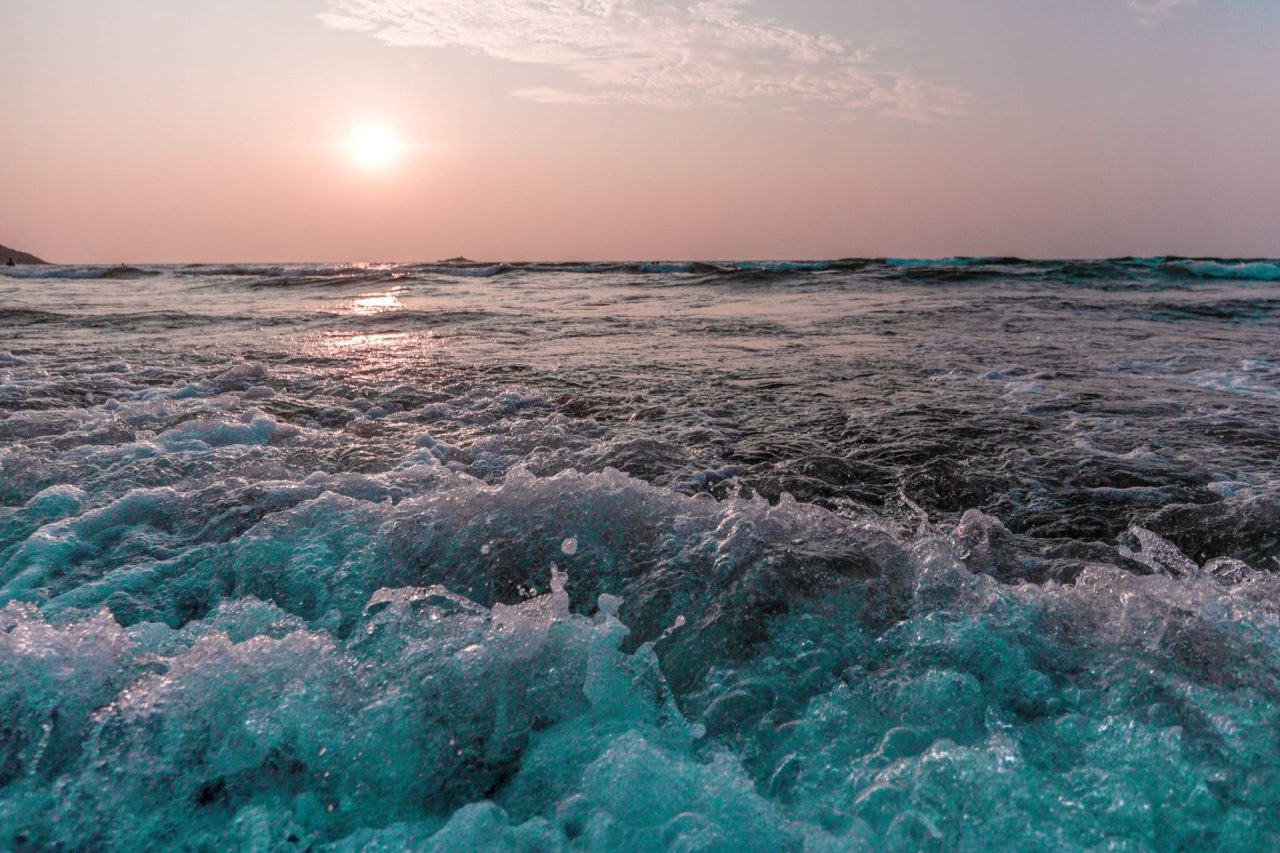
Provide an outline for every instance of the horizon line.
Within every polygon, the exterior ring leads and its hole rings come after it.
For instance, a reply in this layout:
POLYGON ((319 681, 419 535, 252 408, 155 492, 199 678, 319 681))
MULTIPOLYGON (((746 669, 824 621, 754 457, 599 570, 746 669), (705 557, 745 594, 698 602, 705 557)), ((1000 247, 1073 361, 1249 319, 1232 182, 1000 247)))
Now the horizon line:
POLYGON ((1077 255, 955 254, 893 255, 887 254, 814 257, 792 256, 699 258, 691 257, 647 257, 569 258, 550 260, 474 259, 464 256, 427 260, 314 259, 306 260, 170 260, 86 261, 19 263, 15 266, 94 267, 146 266, 253 266, 276 265, 294 266, 324 264, 348 266, 375 265, 400 266, 445 264, 487 266, 506 264, 511 265, 681 264, 788 263, 804 264, 865 262, 970 260, 997 263, 1032 262, 1087 262, 1152 260, 1175 261, 1183 260, 1204 261, 1269 262, 1280 261, 1280 255, 1225 255, 1157 253, 1152 254, 1100 255, 1077 255))

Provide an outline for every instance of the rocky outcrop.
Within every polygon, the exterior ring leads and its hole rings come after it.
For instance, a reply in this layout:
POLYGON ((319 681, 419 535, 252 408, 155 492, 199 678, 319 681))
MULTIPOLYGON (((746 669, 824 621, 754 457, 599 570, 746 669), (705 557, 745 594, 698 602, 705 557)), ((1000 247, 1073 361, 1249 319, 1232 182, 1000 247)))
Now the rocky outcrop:
POLYGON ((0 265, 6 265, 11 257, 15 265, 43 265, 49 263, 31 254, 14 249, 8 247, 0 244, 0 265))

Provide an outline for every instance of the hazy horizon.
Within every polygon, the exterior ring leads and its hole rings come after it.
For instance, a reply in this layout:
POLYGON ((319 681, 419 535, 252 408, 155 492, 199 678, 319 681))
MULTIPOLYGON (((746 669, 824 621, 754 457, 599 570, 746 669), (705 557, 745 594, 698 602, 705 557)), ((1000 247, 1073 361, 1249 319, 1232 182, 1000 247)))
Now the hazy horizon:
POLYGON ((1280 8, 1243 0, 1095 0, 1052 10, 1001 0, 966 5, 924 0, 895 6, 731 1, 550 3, 498 0, 460 6, 439 0, 230 0, 215 7, 59 0, 10 8, 0 72, 10 84, 0 136, 0 242, 60 263, 341 262, 467 257, 508 261, 996 256, 1062 259, 1130 256, 1263 257, 1280 255, 1280 172, 1272 163, 1280 140, 1280 8))

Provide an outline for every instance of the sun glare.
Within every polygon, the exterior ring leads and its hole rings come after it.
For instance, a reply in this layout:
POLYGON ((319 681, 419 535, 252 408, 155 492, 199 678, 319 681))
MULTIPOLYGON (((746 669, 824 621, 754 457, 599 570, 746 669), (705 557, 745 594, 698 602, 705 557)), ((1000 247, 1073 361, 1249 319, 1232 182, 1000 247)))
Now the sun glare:
POLYGON ((395 164, 404 151, 404 146, 394 131, 386 127, 370 125, 359 127, 352 131, 347 141, 347 149, 354 163, 362 168, 370 170, 383 170, 395 164))

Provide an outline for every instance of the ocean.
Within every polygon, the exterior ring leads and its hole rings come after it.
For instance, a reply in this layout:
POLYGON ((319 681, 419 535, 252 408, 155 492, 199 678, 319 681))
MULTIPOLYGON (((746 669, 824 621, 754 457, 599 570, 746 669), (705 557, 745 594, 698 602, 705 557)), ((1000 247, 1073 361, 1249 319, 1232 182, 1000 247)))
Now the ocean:
POLYGON ((0 848, 18 850, 1233 850, 1280 850, 1280 261, 1144 258, 1067 262, 965 258, 797 263, 295 265, 28 267, 0 270, 0 848))

